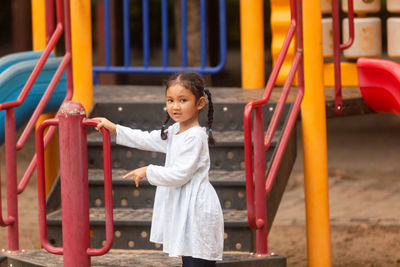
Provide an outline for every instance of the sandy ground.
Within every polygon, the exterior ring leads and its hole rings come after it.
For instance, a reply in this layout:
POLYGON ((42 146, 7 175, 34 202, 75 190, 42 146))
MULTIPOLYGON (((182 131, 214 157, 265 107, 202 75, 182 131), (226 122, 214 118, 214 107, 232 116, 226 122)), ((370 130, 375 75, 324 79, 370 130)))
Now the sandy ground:
MULTIPOLYGON (((400 119, 391 115, 374 115, 332 119, 328 120, 328 145, 331 234, 332 266, 400 266, 400 119)), ((307 266, 307 253, 305 221, 305 208, 303 164, 301 142, 301 130, 299 130, 299 144, 298 157, 269 238, 269 247, 271 251, 284 256, 288 258, 288 266, 307 266)), ((38 243, 36 177, 33 177, 25 192, 19 197, 20 211, 20 240, 21 248, 38 248, 38 243)), ((32 153, 34 144, 31 138, 25 151, 19 153, 19 169, 25 170, 28 160, 32 153)), ((3 216, 6 216, 5 195, 4 147, 0 148, 2 182, 3 216)), ((0 249, 7 247, 7 230, 0 228, 0 249)))

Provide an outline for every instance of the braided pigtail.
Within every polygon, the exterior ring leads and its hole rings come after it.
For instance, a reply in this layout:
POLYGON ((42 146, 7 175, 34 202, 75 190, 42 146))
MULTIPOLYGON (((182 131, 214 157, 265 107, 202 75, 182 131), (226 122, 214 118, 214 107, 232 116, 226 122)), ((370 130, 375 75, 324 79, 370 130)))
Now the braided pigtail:
POLYGON ((208 120, 207 124, 208 132, 208 142, 210 146, 215 146, 216 142, 213 136, 212 128, 213 120, 213 116, 214 110, 212 101, 211 92, 205 88, 204 87, 204 91, 208 98, 209 105, 208 110, 208 120))
POLYGON ((168 138, 168 134, 166 132, 165 134, 166 125, 170 119, 170 117, 168 113, 167 112, 167 117, 165 121, 162 126, 161 131, 161 138, 162 140, 166 140, 168 138))

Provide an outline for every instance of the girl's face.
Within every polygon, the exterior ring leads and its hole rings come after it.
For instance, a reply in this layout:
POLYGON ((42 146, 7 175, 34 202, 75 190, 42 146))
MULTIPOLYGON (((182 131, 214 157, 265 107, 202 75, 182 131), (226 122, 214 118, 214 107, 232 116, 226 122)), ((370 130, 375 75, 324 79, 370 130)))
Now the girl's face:
POLYGON ((180 122, 180 133, 194 126, 199 126, 198 117, 199 112, 205 105, 206 101, 205 97, 201 97, 197 102, 195 95, 189 90, 184 87, 178 83, 177 83, 170 86, 166 91, 166 105, 167 111, 170 117, 176 122, 180 122))

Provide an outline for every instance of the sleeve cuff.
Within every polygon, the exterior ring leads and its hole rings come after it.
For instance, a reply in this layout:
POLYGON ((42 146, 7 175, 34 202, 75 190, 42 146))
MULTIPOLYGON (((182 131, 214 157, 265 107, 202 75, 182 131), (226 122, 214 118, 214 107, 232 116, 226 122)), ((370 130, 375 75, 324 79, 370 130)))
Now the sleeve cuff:
POLYGON ((148 181, 151 185, 154 185, 152 181, 153 164, 149 164, 147 167, 146 172, 146 177, 148 181))

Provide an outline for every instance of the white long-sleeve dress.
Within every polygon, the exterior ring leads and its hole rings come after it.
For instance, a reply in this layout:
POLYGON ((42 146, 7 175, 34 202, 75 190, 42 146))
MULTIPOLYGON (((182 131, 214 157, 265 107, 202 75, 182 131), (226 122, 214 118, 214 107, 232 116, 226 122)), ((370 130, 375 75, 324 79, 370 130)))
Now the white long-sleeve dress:
POLYGON ((189 129, 179 134, 179 123, 175 123, 168 128, 168 140, 162 140, 160 136, 160 130, 148 132, 117 125, 117 133, 116 140, 117 144, 144 150, 166 153, 165 166, 148 165, 146 175, 150 184, 157 186, 154 203, 150 238, 151 242, 163 244, 163 251, 167 253, 172 257, 187 256, 209 260, 222 260, 224 235, 223 214, 217 194, 209 181, 209 175, 210 161, 206 129, 198 126, 189 129))

